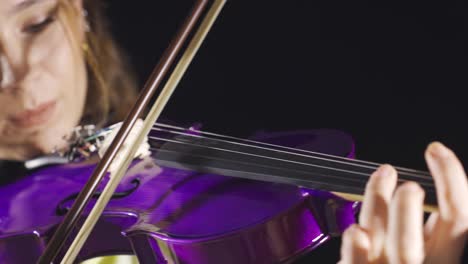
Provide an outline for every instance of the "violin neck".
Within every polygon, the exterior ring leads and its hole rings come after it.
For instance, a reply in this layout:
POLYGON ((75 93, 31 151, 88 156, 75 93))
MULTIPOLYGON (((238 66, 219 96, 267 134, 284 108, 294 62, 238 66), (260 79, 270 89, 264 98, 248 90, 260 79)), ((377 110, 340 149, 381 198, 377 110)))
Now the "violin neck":
MULTIPOLYGON (((315 189, 333 192, 347 199, 361 201, 369 177, 379 164, 315 153, 313 154, 298 150, 294 151, 248 144, 239 144, 234 142, 218 140, 190 135, 180 135, 168 141, 163 134, 158 139, 165 144, 159 144, 154 155, 157 164, 164 166, 201 172, 275 183, 287 184, 299 186, 304 188, 315 189)), ((405 168, 396 168, 399 172, 399 183, 407 181, 417 181, 426 192, 426 211, 435 211, 436 200, 434 184, 429 174, 405 168)))

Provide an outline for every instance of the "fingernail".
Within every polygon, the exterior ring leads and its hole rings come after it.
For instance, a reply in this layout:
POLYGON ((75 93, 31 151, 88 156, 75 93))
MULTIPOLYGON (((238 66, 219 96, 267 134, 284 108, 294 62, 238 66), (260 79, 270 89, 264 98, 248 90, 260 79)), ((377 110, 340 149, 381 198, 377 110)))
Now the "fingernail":
POLYGON ((417 197, 419 199, 424 199, 425 195, 425 191, 424 190, 418 183, 409 181, 411 182, 406 182, 400 186, 397 190, 397 191, 405 196, 417 197))
POLYGON ((383 164, 385 165, 380 166, 376 172, 377 175, 383 177, 389 177, 391 174, 393 170, 391 166, 387 164, 383 164))
POLYGON ((411 192, 414 192, 423 191, 422 187, 417 183, 416 182, 408 181, 409 182, 405 182, 401 187, 411 192))
POLYGON ((434 142, 430 144, 428 148, 428 151, 431 156, 435 158, 440 158, 448 156, 450 153, 449 149, 439 142, 434 142))

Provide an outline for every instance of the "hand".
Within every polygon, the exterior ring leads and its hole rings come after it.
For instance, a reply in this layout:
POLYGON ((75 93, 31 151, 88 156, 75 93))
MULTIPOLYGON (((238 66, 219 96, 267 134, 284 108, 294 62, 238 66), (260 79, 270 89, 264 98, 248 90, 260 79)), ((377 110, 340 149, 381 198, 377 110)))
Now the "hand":
MULTIPOLYGON (((109 167, 108 171, 115 171, 117 165, 121 163, 126 156, 122 155, 124 148, 130 147, 126 142, 133 142, 137 137, 139 133, 143 127, 144 120, 138 119, 135 124, 130 133, 127 139, 120 150, 115 157, 113 161, 109 167)), ((102 158, 112 142, 120 129, 122 123, 119 123, 113 130, 105 139, 98 153, 101 158, 102 158)), ((143 143, 139 147, 135 154, 134 158, 142 159, 151 155, 150 146, 148 142, 148 138, 146 137, 143 143)))
POLYGON ((418 184, 413 182, 407 182, 396 188, 397 180, 397 174, 394 168, 385 164, 372 174, 366 188, 358 225, 353 225, 346 230, 343 236, 340 264, 357 263, 408 263, 412 264, 425 263, 460 263, 468 230, 468 185, 466 175, 460 162, 452 151, 439 143, 432 143, 426 151, 425 158, 435 183, 439 210, 431 215, 425 225, 423 218, 423 208, 424 192, 418 184))

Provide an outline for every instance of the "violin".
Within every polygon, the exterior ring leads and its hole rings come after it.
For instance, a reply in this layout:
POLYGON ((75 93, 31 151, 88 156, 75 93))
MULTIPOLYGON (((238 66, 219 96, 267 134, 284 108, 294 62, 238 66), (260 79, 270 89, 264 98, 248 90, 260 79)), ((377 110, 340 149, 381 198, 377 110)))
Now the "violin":
MULTIPOLYGON (((0 185, 0 263, 72 263, 100 256, 134 254, 140 263, 290 263, 316 248, 332 237, 339 235, 352 223, 359 208, 359 200, 369 176, 379 165, 354 159, 354 143, 350 137, 342 132, 330 130, 313 130, 257 134, 246 140, 202 131, 196 128, 185 128, 157 123, 156 120, 224 4, 224 0, 197 0, 195 6, 153 73, 134 107, 123 123, 113 141, 98 164, 76 163, 43 166, 25 177, 0 185), (145 124, 136 137, 123 147, 136 121, 171 68, 173 72, 145 120, 145 124), (146 136, 149 140, 152 155, 141 160, 133 158, 137 148, 146 136), (171 66, 184 46, 187 51, 180 57, 178 66, 171 66), (125 159, 109 170, 118 154, 125 159), (191 42, 185 45, 190 36, 191 42)), ((434 183, 428 173, 398 167, 401 181, 416 179, 427 192, 427 205, 435 205, 434 183)))
MULTIPOLYGON (((356 202, 347 201, 329 193, 281 183, 271 183, 207 173, 165 165, 163 159, 170 163, 169 157, 157 157, 175 150, 171 144, 187 144, 187 139, 204 140, 219 144, 236 145, 248 141, 216 138, 200 132, 160 124, 155 126, 149 136, 152 153, 150 157, 133 162, 76 259, 83 260, 105 255, 135 254, 140 263, 279 263, 297 258, 323 243, 332 236, 340 234, 353 220, 358 207, 356 202), (170 143, 164 139, 172 135, 170 143)), ((42 168, 23 178, 0 188, 1 198, 0 257, 1 263, 35 263, 41 255, 50 235, 68 211, 94 168, 94 164, 65 164, 42 168)), ((352 155, 353 146, 350 136, 338 131, 308 130, 304 131, 268 133, 258 134, 249 141, 257 140, 256 145, 249 143, 251 147, 270 149, 269 145, 281 142, 285 146, 278 149, 300 148, 306 151, 318 151, 336 156, 352 155)), ((98 198, 107 181, 103 181, 93 198, 91 204, 98 198)), ((194 141, 190 144, 196 147, 198 143, 194 141)), ((83 215, 90 213, 87 207, 83 215)))

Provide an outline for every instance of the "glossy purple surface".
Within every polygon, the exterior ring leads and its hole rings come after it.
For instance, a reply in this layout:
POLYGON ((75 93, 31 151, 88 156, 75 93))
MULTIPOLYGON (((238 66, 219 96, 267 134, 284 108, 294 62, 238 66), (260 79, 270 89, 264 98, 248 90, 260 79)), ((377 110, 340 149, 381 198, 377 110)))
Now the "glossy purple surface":
MULTIPOLYGON (((347 202, 327 193, 279 184, 273 184, 173 169, 155 167, 151 159, 134 163, 116 192, 125 192, 133 189, 135 180, 140 181, 137 190, 123 197, 113 199, 107 207, 106 211, 80 254, 81 259, 102 255, 128 253, 136 253, 141 263, 277 263, 289 261, 326 240, 329 235, 339 234, 353 221, 354 203, 347 202)), ((66 200, 70 195, 79 192, 94 167, 90 165, 67 165, 44 169, 8 185, 0 186, 0 263, 33 263, 41 253, 50 234, 62 218, 57 212, 58 205, 69 207, 73 200, 66 200)), ((257 134, 256 139, 289 146, 315 150, 335 155, 350 156, 354 149, 353 142, 348 136, 337 131, 318 130, 271 134, 257 134)))

